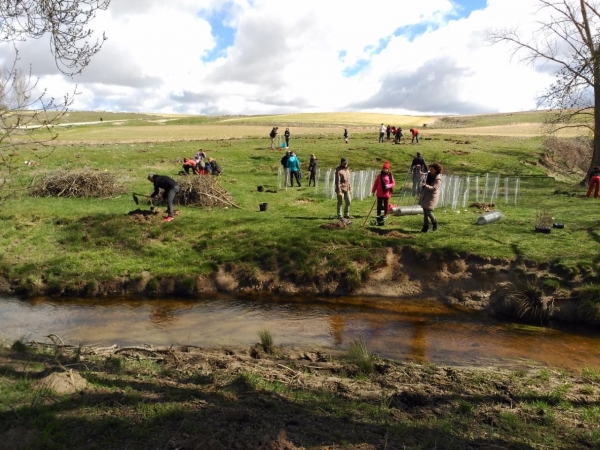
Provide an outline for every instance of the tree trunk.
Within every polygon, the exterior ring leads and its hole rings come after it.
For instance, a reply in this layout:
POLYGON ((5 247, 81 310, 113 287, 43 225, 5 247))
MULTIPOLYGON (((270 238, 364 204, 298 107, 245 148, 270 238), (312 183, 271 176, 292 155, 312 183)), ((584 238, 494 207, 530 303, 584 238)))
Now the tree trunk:
MULTIPOLYGON (((581 181, 580 185, 587 185, 589 180, 589 175, 595 165, 600 167, 600 78, 595 76, 594 89, 594 131, 593 152, 589 168, 585 178, 581 181)), ((596 74, 600 71, 598 66, 595 69, 596 74)))

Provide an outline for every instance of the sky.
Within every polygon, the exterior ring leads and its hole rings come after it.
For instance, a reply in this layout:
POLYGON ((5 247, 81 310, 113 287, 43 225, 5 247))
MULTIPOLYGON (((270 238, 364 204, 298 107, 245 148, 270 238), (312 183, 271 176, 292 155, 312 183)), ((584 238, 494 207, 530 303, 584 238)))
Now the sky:
MULTIPOLYGON (((527 65, 505 44, 489 45, 484 38, 486 29, 519 26, 525 33, 530 32, 539 16, 535 9, 536 0, 181 0, 112 0, 108 10, 99 12, 91 25, 97 36, 103 31, 107 37, 102 49, 82 73, 71 78, 60 73, 50 53, 47 37, 18 43, 19 55, 18 65, 37 79, 36 91, 45 89, 48 96, 57 98, 78 91, 71 109, 109 111, 220 115, 244 115, 352 111, 421 115, 436 114, 474 114, 531 110, 536 108, 536 100, 555 79, 548 67, 527 65)), ((10 66, 15 58, 12 45, 2 44, 0 48, 0 64, 10 66)))

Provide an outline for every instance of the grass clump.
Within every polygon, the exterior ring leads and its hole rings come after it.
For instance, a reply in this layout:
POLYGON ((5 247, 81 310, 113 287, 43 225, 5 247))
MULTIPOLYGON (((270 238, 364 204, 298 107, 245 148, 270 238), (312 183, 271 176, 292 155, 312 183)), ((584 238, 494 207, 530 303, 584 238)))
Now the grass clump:
POLYGON ((274 349, 274 341, 272 333, 268 328, 264 328, 257 330, 257 334, 259 338, 260 344, 265 352, 272 353, 274 349))
POLYGON ((588 284, 577 290, 575 294, 580 299, 580 304, 578 310, 579 317, 585 320, 600 320, 600 285, 588 284))
POLYGON ((515 312, 518 317, 528 321, 543 323, 549 318, 553 308, 553 300, 544 296, 543 289, 535 277, 525 277, 514 283, 508 295, 508 298, 515 310, 515 312))
POLYGON ((367 375, 374 373, 374 367, 375 355, 368 350, 364 338, 360 338, 353 341, 348 348, 348 359, 359 368, 360 373, 367 375))

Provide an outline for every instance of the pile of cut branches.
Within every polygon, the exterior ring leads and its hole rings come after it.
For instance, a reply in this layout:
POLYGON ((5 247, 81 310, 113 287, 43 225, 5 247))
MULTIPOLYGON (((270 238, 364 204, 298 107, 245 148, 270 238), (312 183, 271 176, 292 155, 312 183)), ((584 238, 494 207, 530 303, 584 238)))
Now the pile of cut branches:
POLYGON ((126 189, 119 182, 116 174, 112 173, 93 170, 87 168, 76 170, 60 170, 44 175, 39 181, 34 184, 30 190, 30 195, 37 197, 84 197, 107 198, 124 193, 126 189))
POLYGON ((198 176, 194 175, 191 176, 182 176, 177 179, 180 189, 176 197, 175 202, 181 205, 207 207, 217 207, 232 206, 237 208, 241 208, 233 202, 229 193, 218 181, 218 177, 207 175, 198 176))

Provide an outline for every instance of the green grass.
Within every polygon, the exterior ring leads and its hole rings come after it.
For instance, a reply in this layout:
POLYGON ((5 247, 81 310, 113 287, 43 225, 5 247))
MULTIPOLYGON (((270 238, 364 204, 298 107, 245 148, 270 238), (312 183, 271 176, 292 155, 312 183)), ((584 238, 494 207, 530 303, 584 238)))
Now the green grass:
MULTIPOLYGON (((192 156, 200 146, 220 162, 226 172, 219 180, 242 209, 175 207, 183 213, 167 226, 158 221, 137 223, 126 214, 137 208, 129 194, 110 199, 31 198, 20 190, 4 202, 0 218, 0 274, 13 282, 21 294, 34 294, 39 286, 47 286, 51 293, 94 292, 99 284, 125 276, 132 284, 148 271, 153 277, 153 292, 161 292, 160 280, 176 276, 180 290, 193 295, 195 277, 211 275, 221 267, 239 274, 251 284, 260 271, 271 271, 298 284, 339 281, 349 293, 358 287, 385 260, 388 249, 414 248, 425 254, 469 255, 550 265, 571 279, 583 279, 594 283, 598 274, 598 201, 572 196, 584 190, 576 185, 578 175, 563 183, 543 177, 548 171, 537 163, 544 150, 540 138, 471 137, 468 145, 456 143, 456 138, 435 137, 419 146, 377 144, 375 132, 352 134, 349 146, 336 134, 293 134, 292 145, 306 171, 310 153, 316 153, 322 171, 337 166, 342 155, 349 159, 351 169, 380 168, 383 161, 389 160, 398 181, 402 181, 417 148, 429 162, 439 161, 448 173, 475 176, 488 172, 521 177, 521 193, 518 206, 497 200, 504 219, 485 226, 474 225, 480 212, 467 206, 458 213, 443 207, 435 211, 441 228, 436 233, 420 234, 420 216, 391 217, 385 229, 400 233, 388 236, 362 224, 373 201, 354 201, 350 212, 356 219, 351 227, 333 231, 319 227, 335 220, 335 202, 311 188, 277 190, 277 172, 282 150, 268 151, 268 138, 251 138, 132 143, 95 142, 96 133, 109 125, 76 127, 64 132, 83 139, 74 145, 57 146, 50 158, 42 159, 49 150, 32 146, 21 147, 14 158, 18 170, 14 175, 25 182, 55 169, 76 169, 84 166, 116 173, 129 192, 151 192, 151 185, 145 180, 148 172, 175 176, 180 169, 179 157, 192 156), (556 221, 565 223, 565 230, 554 230, 550 236, 533 232, 537 213, 541 208, 551 210, 556 221), (268 202, 268 211, 259 213, 258 203, 268 202), (23 166, 25 160, 40 161, 38 166, 23 166), (274 192, 256 192, 258 184, 274 192)), ((210 127, 223 118, 178 118, 199 123, 198 128, 210 127)), ((224 130, 236 136, 234 124, 224 130)), ((165 124, 161 130, 178 129, 165 124)))

